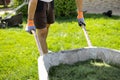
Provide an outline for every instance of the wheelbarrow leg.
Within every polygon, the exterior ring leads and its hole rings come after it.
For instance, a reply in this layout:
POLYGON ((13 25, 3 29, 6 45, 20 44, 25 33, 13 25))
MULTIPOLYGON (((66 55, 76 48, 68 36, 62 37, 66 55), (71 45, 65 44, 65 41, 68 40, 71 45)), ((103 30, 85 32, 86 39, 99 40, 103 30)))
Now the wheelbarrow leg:
POLYGON ((45 66, 44 61, 44 55, 42 50, 41 45, 39 41, 38 37, 35 31, 33 29, 32 32, 34 36, 36 43, 37 44, 40 55, 40 57, 38 59, 38 68, 39 80, 49 80, 48 77, 48 73, 45 66))

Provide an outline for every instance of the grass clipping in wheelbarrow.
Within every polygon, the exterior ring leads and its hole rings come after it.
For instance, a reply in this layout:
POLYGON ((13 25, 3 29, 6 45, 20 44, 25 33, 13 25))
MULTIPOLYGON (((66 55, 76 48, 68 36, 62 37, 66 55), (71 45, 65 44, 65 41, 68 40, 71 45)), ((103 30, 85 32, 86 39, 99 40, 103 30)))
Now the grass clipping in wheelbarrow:
POLYGON ((89 61, 79 62, 78 62, 73 65, 61 64, 58 66, 57 66, 50 68, 49 75, 49 79, 52 80, 119 80, 120 78, 120 68, 116 67, 112 65, 109 65, 100 60, 87 60, 89 61))

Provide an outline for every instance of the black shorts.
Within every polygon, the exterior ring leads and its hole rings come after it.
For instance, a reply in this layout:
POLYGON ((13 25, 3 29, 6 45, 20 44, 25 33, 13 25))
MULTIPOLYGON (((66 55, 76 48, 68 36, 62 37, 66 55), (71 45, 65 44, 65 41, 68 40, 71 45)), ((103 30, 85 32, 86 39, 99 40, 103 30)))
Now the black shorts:
POLYGON ((50 24, 54 23, 55 19, 54 10, 54 2, 53 1, 48 3, 49 2, 45 2, 38 0, 38 2, 35 14, 34 18, 34 22, 37 29, 42 29, 46 27, 46 24, 50 24))

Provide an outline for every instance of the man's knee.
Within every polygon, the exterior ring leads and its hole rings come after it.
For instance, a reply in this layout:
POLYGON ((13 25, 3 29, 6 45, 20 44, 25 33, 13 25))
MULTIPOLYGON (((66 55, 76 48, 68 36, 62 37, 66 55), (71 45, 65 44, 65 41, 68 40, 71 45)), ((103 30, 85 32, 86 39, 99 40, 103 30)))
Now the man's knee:
POLYGON ((47 28, 43 28, 45 29, 37 29, 38 34, 41 36, 43 36, 47 34, 47 28))

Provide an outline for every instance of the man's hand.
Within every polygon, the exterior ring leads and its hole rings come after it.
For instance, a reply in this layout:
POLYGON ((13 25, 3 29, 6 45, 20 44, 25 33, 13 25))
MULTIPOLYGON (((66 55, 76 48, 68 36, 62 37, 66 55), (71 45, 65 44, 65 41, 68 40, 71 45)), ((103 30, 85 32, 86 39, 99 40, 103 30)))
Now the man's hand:
POLYGON ((35 30, 36 30, 34 23, 34 21, 32 20, 28 20, 27 27, 26 25, 25 31, 30 33, 31 34, 33 33, 30 31, 35 30))
POLYGON ((78 18, 78 22, 79 26, 85 25, 84 26, 86 25, 84 21, 84 18, 80 18, 79 20, 78 18))
POLYGON ((79 26, 85 25, 84 26, 86 25, 84 20, 83 13, 82 11, 78 11, 78 16, 77 17, 79 26))

